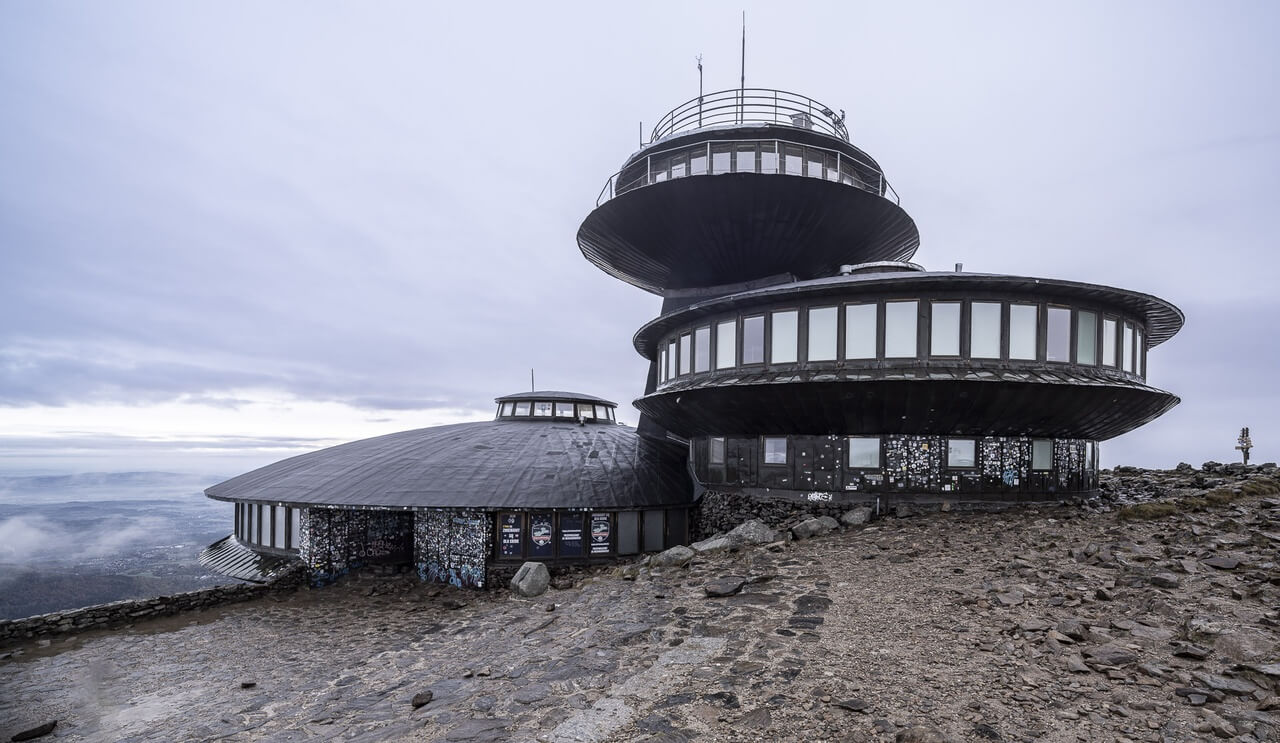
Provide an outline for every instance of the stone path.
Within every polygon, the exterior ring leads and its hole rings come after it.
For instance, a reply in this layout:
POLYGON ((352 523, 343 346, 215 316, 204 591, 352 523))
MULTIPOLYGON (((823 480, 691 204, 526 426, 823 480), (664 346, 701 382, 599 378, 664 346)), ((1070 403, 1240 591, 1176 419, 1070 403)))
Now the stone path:
POLYGON ((634 741, 891 740, 911 726, 927 726, 955 740, 1032 741, 1280 739, 1277 651, 1280 513, 1256 498, 1216 509, 1181 512, 1161 520, 1129 522, 1068 508, 894 519, 784 546, 700 557, 688 568, 642 571, 633 581, 610 569, 535 599, 440 589, 405 580, 364 578, 333 588, 232 606, 198 624, 156 624, 28 649, 0 662, 0 736, 57 718, 54 740, 634 741), (703 586, 730 575, 748 579, 738 594, 709 599, 703 586), (427 690, 432 700, 415 710, 410 700, 427 690))

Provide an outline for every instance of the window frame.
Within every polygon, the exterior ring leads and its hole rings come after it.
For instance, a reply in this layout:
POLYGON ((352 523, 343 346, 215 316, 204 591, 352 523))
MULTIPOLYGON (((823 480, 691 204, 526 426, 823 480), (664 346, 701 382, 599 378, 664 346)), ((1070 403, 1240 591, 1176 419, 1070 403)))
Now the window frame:
POLYGON ((877 471, 882 470, 884 450, 884 440, 882 436, 846 436, 845 457, 845 468, 849 470, 870 471, 877 471), (854 441, 875 441, 876 464, 873 466, 853 465, 853 451, 852 446, 854 441))
POLYGON ((790 450, 789 452, 790 437, 784 436, 761 436, 760 453, 761 465, 767 467, 782 467, 789 466, 790 462, 790 450), (772 462, 768 461, 770 455, 769 450, 769 441, 783 441, 783 461, 779 462, 772 462))
POLYGON ((979 466, 979 450, 977 438, 972 437, 946 437, 947 450, 946 459, 946 469, 952 470, 956 469, 969 470, 976 470, 979 466), (971 449, 971 458, 972 464, 966 465, 953 463, 952 458, 952 443, 967 443, 971 449))

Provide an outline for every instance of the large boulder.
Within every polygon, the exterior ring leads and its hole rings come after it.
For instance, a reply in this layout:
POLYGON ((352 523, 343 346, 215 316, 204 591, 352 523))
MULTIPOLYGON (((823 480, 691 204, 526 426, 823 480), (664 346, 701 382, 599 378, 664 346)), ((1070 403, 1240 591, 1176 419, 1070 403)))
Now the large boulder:
POLYGON ((696 556, 697 552, 689 547, 681 545, 677 545, 650 558, 649 564, 651 568, 681 567, 687 564, 696 556))
POLYGON ((752 519, 739 525, 729 532, 727 536, 731 540, 739 544, 751 544, 755 545, 768 544, 777 541, 778 537, 777 531, 773 529, 759 519, 752 519))
POLYGON ((551 577, 547 568, 543 563, 530 561, 523 564, 510 582, 511 589, 519 595, 525 597, 534 597, 540 595, 546 591, 551 581, 551 577))
POLYGON ((822 516, 806 520, 792 527, 791 532, 795 539, 805 539, 810 538, 828 533, 839 527, 839 523, 834 518, 827 516, 822 516))
POLYGON ((740 544, 725 535, 719 535, 708 539, 693 543, 689 546, 699 553, 706 553, 724 551, 734 549, 740 544))
POLYGON ((872 508, 863 506, 854 508, 844 513, 840 518, 840 522, 847 526, 856 526, 865 524, 870 521, 872 514, 872 508))

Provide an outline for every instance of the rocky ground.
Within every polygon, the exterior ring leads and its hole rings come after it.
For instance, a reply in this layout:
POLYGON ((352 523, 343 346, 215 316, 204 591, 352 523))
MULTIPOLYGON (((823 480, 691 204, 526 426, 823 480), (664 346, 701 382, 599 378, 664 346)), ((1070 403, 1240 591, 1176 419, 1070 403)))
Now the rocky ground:
POLYGON ((211 740, 646 741, 923 741, 1280 740, 1279 568, 1280 502, 1272 470, 1206 469, 1165 472, 1118 470, 1106 480, 1107 496, 1084 504, 882 519, 802 540, 698 554, 686 567, 602 569, 530 600, 502 591, 460 593, 396 577, 365 576, 331 588, 296 593, 113 632, 56 639, 0 654, 0 735, 59 720, 49 739, 135 741, 211 740), (1119 496, 1152 502, 1120 505, 1119 496))

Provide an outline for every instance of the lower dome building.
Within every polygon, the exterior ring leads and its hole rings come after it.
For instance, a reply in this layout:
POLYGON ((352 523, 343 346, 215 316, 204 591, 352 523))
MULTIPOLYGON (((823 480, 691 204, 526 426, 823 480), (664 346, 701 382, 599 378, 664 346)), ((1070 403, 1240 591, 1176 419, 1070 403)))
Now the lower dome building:
POLYGON ((283 563, 301 561, 320 582, 361 565, 380 562, 412 564, 423 579, 476 588, 505 577, 527 559, 557 565, 601 562, 688 542, 692 488, 683 445, 647 439, 615 421, 615 403, 576 393, 536 391, 500 397, 495 420, 425 428, 361 440, 293 457, 214 485, 204 492, 210 498, 235 503, 235 533, 206 549, 200 558, 205 565, 240 579, 262 581, 283 563))

